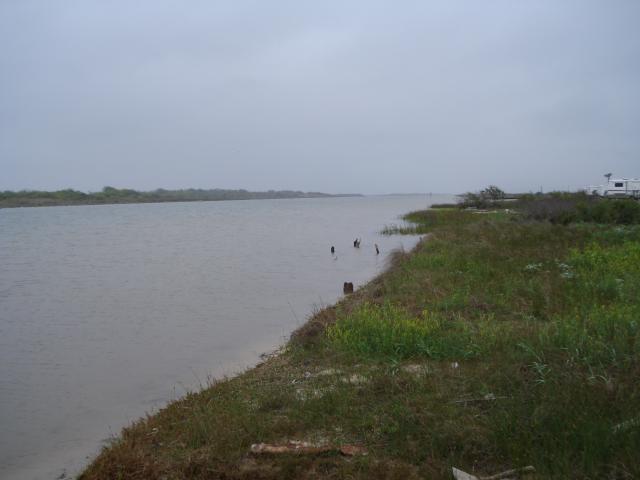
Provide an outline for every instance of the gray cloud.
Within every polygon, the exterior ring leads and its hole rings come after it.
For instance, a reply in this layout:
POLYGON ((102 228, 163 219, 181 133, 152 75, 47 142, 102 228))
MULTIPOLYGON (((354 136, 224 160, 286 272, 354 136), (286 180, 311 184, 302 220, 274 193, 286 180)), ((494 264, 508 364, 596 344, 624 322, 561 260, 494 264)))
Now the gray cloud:
POLYGON ((284 188, 338 192, 354 191, 369 193, 427 191, 458 192, 496 183, 510 190, 565 188, 598 182, 605 171, 640 176, 640 28, 640 3, 635 1, 437 2, 364 2, 236 1, 232 2, 143 0, 137 2, 4 0, 0 12, 0 189, 71 187, 96 190, 107 184, 144 189, 160 187, 284 188))

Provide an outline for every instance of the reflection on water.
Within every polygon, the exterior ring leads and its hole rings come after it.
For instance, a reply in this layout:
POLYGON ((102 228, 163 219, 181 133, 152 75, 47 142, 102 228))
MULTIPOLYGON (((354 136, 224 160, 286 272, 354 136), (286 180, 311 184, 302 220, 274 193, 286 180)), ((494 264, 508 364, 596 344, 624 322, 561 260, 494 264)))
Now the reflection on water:
POLYGON ((259 353, 273 349, 304 321, 315 306, 332 303, 341 295, 344 280, 362 285, 383 268, 387 254, 396 247, 412 248, 416 237, 382 237, 376 234, 386 223, 398 223, 399 214, 452 198, 448 196, 386 196, 374 197, 36 208, 0 210, 0 441, 0 477, 5 478, 52 478, 77 471, 100 448, 100 440, 116 434, 125 424, 206 382, 208 377, 230 374, 257 361, 259 353), (362 237, 361 249, 353 249, 354 238, 362 237), (382 252, 376 256, 374 242, 382 252))

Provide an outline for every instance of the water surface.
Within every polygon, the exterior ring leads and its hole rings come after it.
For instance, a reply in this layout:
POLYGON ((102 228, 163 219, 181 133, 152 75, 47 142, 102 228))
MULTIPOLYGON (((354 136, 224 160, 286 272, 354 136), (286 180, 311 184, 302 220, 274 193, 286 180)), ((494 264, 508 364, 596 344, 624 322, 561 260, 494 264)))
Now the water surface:
POLYGON ((261 353, 275 349, 317 307, 335 302, 341 295, 344 280, 360 286, 383 269, 388 252, 397 247, 412 248, 417 237, 383 237, 377 234, 385 224, 400 222, 399 215, 452 197, 419 195, 310 199, 0 209, 0 477, 7 479, 49 479, 76 473, 99 449, 102 441, 118 433, 123 426, 214 377, 234 373, 256 362, 261 353), (362 237, 361 249, 352 248, 355 237, 362 237), (381 254, 375 255, 374 242, 380 246, 381 254), (337 255, 329 253, 333 244, 337 255))

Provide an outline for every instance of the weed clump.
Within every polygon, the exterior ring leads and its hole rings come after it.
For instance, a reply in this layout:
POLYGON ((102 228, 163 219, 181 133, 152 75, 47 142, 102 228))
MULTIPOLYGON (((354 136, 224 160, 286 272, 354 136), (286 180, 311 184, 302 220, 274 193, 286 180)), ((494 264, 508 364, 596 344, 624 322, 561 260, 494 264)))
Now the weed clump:
POLYGON ((497 343, 497 333, 486 320, 473 323, 467 322, 459 318, 448 318, 440 313, 426 310, 418 317, 414 317, 403 308, 389 303, 378 305, 366 303, 348 314, 338 316, 338 320, 327 329, 326 335, 330 345, 351 355, 369 358, 400 360, 420 358, 442 359, 467 359, 479 356, 482 352, 487 351, 497 343))

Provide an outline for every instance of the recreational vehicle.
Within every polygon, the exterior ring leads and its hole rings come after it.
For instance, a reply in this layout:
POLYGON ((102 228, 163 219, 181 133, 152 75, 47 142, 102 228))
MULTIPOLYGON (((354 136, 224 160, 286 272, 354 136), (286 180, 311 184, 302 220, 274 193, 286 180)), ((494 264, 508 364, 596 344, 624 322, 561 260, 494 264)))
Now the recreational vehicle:
POLYGON ((619 179, 610 179, 605 185, 589 185, 581 190, 590 195, 617 198, 615 197, 630 198, 628 197, 640 199, 640 179, 617 178, 619 179))
POLYGON ((640 179, 630 179, 623 178, 619 179, 610 179, 605 185, 601 186, 598 194, 607 197, 627 197, 640 198, 640 179))

